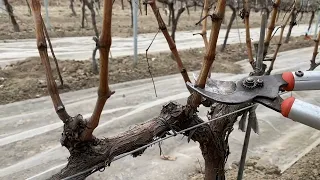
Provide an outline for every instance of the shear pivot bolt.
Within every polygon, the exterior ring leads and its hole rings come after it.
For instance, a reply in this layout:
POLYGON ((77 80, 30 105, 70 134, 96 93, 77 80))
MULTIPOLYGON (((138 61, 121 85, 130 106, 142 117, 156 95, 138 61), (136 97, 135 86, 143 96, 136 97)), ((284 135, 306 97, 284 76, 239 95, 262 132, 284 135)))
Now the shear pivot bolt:
POLYGON ((244 87, 248 88, 251 89, 249 88, 254 88, 256 85, 255 79, 251 77, 249 77, 245 79, 243 83, 244 87))
POLYGON ((256 81, 258 86, 260 87, 263 86, 264 83, 262 79, 257 79, 257 81, 256 81))

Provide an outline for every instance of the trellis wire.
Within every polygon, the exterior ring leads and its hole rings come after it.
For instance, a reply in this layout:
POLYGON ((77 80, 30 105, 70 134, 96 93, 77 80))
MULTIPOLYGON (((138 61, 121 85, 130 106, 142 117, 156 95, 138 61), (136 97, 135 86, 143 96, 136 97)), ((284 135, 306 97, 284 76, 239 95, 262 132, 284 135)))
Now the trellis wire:
MULTIPOLYGON (((203 125, 207 124, 216 120, 218 120, 231 115, 251 108, 255 106, 256 104, 255 105, 254 103, 250 105, 235 111, 221 116, 196 125, 185 129, 174 133, 174 134, 166 136, 166 137, 158 139, 148 144, 136 149, 120 155, 112 159, 110 163, 125 157, 129 155, 142 150, 150 146, 163 141, 170 138, 183 133, 187 131, 192 130, 203 125)), ((78 173, 71 176, 69 176, 61 180, 69 180, 69 179, 77 177, 83 174, 90 173, 89 175, 107 166, 106 162, 102 163, 100 163, 100 164, 86 170, 78 173)), ((289 92, 287 91, 285 92, 283 92, 279 93, 279 96, 285 94, 289 92)))

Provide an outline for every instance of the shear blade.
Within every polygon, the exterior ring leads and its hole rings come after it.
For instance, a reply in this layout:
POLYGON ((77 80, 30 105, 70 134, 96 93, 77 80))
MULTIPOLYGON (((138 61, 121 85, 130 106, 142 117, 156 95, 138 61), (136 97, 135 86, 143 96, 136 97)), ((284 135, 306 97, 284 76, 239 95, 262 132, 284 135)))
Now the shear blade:
MULTIPOLYGON (((233 93, 236 89, 236 83, 232 81, 225 81, 217 80, 209 78, 207 78, 205 89, 205 91, 207 91, 218 94, 229 94, 233 93)), ((194 73, 193 72, 193 76, 195 80, 196 81, 198 77, 198 74, 194 73)))
MULTIPOLYGON (((189 89, 194 92, 196 92, 198 93, 205 98, 213 102, 217 102, 225 104, 238 104, 250 101, 252 101, 252 97, 247 96, 245 93, 245 92, 238 91, 235 93, 233 93, 237 91, 232 91, 234 92, 228 94, 224 93, 223 94, 218 92, 219 90, 211 88, 206 87, 205 89, 199 88, 200 87, 195 87, 192 83, 188 82, 186 84, 188 88, 189 89)), ((222 90, 220 89, 220 91, 224 91, 222 90)))

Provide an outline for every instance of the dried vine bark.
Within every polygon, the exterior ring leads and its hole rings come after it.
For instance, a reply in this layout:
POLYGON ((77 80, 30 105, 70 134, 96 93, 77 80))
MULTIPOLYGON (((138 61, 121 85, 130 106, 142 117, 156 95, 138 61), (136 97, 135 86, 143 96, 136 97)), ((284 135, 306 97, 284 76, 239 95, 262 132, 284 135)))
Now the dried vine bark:
POLYGON ((310 67, 308 71, 311 71, 318 67, 320 64, 320 63, 316 63, 316 58, 318 54, 318 49, 320 38, 320 32, 319 30, 317 39, 313 40, 315 41, 315 44, 314 49, 311 61, 310 67))
POLYGON ((293 14, 295 10, 296 1, 294 0, 294 3, 290 12, 285 21, 280 27, 281 31, 280 30, 280 35, 276 50, 274 53, 273 57, 272 58, 271 63, 268 70, 267 70, 265 74, 267 75, 271 75, 270 74, 273 69, 274 63, 276 59, 280 48, 282 44, 282 41, 284 30, 289 21, 293 14))
POLYGON ((15 32, 20 32, 20 29, 18 24, 15 18, 15 16, 13 12, 12 6, 9 4, 8 0, 3 0, 5 6, 9 16, 15 32))

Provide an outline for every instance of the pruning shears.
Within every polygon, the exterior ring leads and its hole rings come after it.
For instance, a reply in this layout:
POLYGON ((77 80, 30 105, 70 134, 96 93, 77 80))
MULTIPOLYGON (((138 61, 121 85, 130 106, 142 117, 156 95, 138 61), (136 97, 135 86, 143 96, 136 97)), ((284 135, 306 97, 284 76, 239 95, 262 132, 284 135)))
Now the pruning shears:
POLYGON ((298 71, 294 72, 285 72, 283 73, 265 76, 248 76, 236 81, 226 81, 216 80, 208 78, 205 88, 200 88, 189 82, 187 82, 187 86, 190 91, 197 92, 204 98, 212 103, 217 102, 227 104, 238 104, 248 102, 257 103, 261 104, 282 114, 283 116, 306 125, 316 129, 320 130, 320 107, 291 97, 284 99, 280 97, 279 93, 286 91, 320 90, 320 72, 314 71, 298 71))

